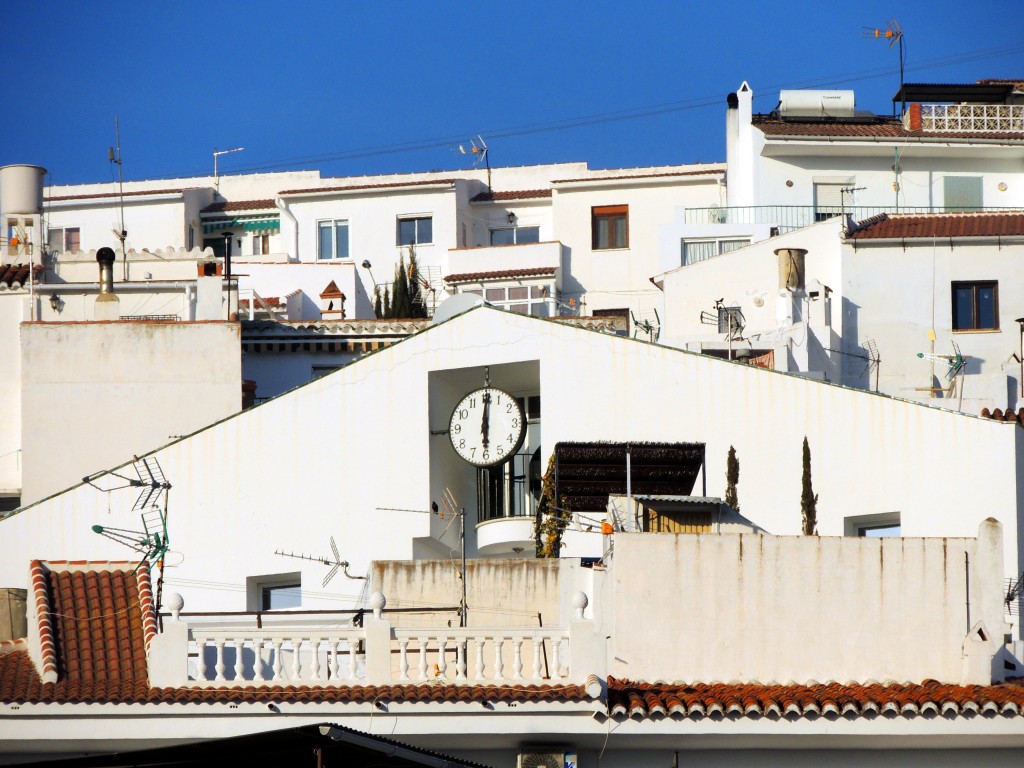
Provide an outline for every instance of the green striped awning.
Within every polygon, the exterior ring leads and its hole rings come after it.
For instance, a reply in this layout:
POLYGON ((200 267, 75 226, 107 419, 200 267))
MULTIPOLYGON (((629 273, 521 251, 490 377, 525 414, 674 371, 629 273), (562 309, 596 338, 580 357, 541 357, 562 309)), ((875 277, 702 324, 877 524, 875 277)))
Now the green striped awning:
POLYGON ((280 217, 255 217, 253 218, 241 218, 223 219, 211 221, 204 221, 203 226, 204 234, 230 229, 240 229, 246 232, 280 229, 280 217))

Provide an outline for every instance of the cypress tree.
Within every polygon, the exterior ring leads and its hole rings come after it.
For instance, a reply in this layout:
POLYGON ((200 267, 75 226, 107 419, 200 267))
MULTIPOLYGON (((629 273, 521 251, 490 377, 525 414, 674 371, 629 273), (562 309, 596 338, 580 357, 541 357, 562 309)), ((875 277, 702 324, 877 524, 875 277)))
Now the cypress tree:
POLYGON ((414 247, 410 246, 409 251, 409 264, 407 272, 408 276, 408 287, 410 314, 408 316, 414 318, 425 318, 427 315, 425 302, 421 292, 421 280, 415 251, 414 247))
POLYGON ((727 471, 726 475, 727 485, 725 495, 725 503, 729 505, 734 511, 739 512, 740 507, 738 500, 737 487, 740 474, 740 467, 734 446, 730 446, 727 458, 727 471))
POLYGON ((409 284, 403 256, 396 265, 392 292, 390 317, 404 319, 410 317, 409 296, 409 284))
POLYGON ((382 312, 381 317, 384 318, 389 318, 393 317, 392 313, 391 296, 390 291, 386 286, 383 292, 382 312))
POLYGON ((382 301, 381 292, 379 286, 374 286, 374 309, 375 317, 379 319, 383 317, 382 301))
POLYGON ((811 477, 811 455, 808 441, 805 435, 803 442, 802 469, 802 483, 801 506, 803 535, 817 535, 816 524, 816 507, 818 495, 813 492, 811 477))

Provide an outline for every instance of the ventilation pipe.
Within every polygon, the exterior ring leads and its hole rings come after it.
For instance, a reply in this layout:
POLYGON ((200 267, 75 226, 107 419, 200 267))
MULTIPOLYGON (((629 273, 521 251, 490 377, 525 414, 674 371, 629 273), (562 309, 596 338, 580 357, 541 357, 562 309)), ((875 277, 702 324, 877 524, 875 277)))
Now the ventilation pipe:
POLYGON ((99 294, 96 300, 94 319, 99 320, 117 320, 119 315, 119 298, 114 294, 113 281, 113 267, 116 256, 114 250, 108 247, 102 247, 97 252, 96 257, 99 267, 99 294))
POLYGON ((797 248, 781 248, 774 251, 778 259, 779 291, 801 292, 805 286, 805 257, 808 250, 797 248))

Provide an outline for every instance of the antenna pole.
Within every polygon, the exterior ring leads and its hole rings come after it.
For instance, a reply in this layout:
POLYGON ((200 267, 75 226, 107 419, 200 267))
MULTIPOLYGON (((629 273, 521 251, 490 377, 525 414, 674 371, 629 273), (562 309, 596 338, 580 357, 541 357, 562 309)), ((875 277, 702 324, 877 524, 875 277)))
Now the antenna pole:
POLYGON ((468 616, 466 574, 466 554, 465 531, 465 506, 460 508, 460 532, 461 554, 461 578, 462 596, 460 608, 460 627, 466 627, 468 616))
POLYGON ((125 246, 125 242, 127 234, 124 223, 124 208, 123 175, 121 150, 119 128, 119 115, 115 114, 115 126, 116 154, 111 159, 118 167, 119 194, 120 226, 117 236, 120 242, 121 246, 123 265, 123 278, 126 283, 128 279, 128 267, 125 246))

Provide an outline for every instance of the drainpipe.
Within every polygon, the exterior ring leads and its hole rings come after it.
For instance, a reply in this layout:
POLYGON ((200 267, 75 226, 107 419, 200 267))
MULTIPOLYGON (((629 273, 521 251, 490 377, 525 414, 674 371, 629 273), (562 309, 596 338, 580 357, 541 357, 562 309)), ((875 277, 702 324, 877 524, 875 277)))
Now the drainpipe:
POLYGON ((292 255, 297 262, 299 260, 298 247, 298 226, 297 221, 293 213, 289 209, 285 200, 280 196, 275 199, 275 204, 281 214, 289 219, 292 225, 293 234, 292 241, 292 255))

